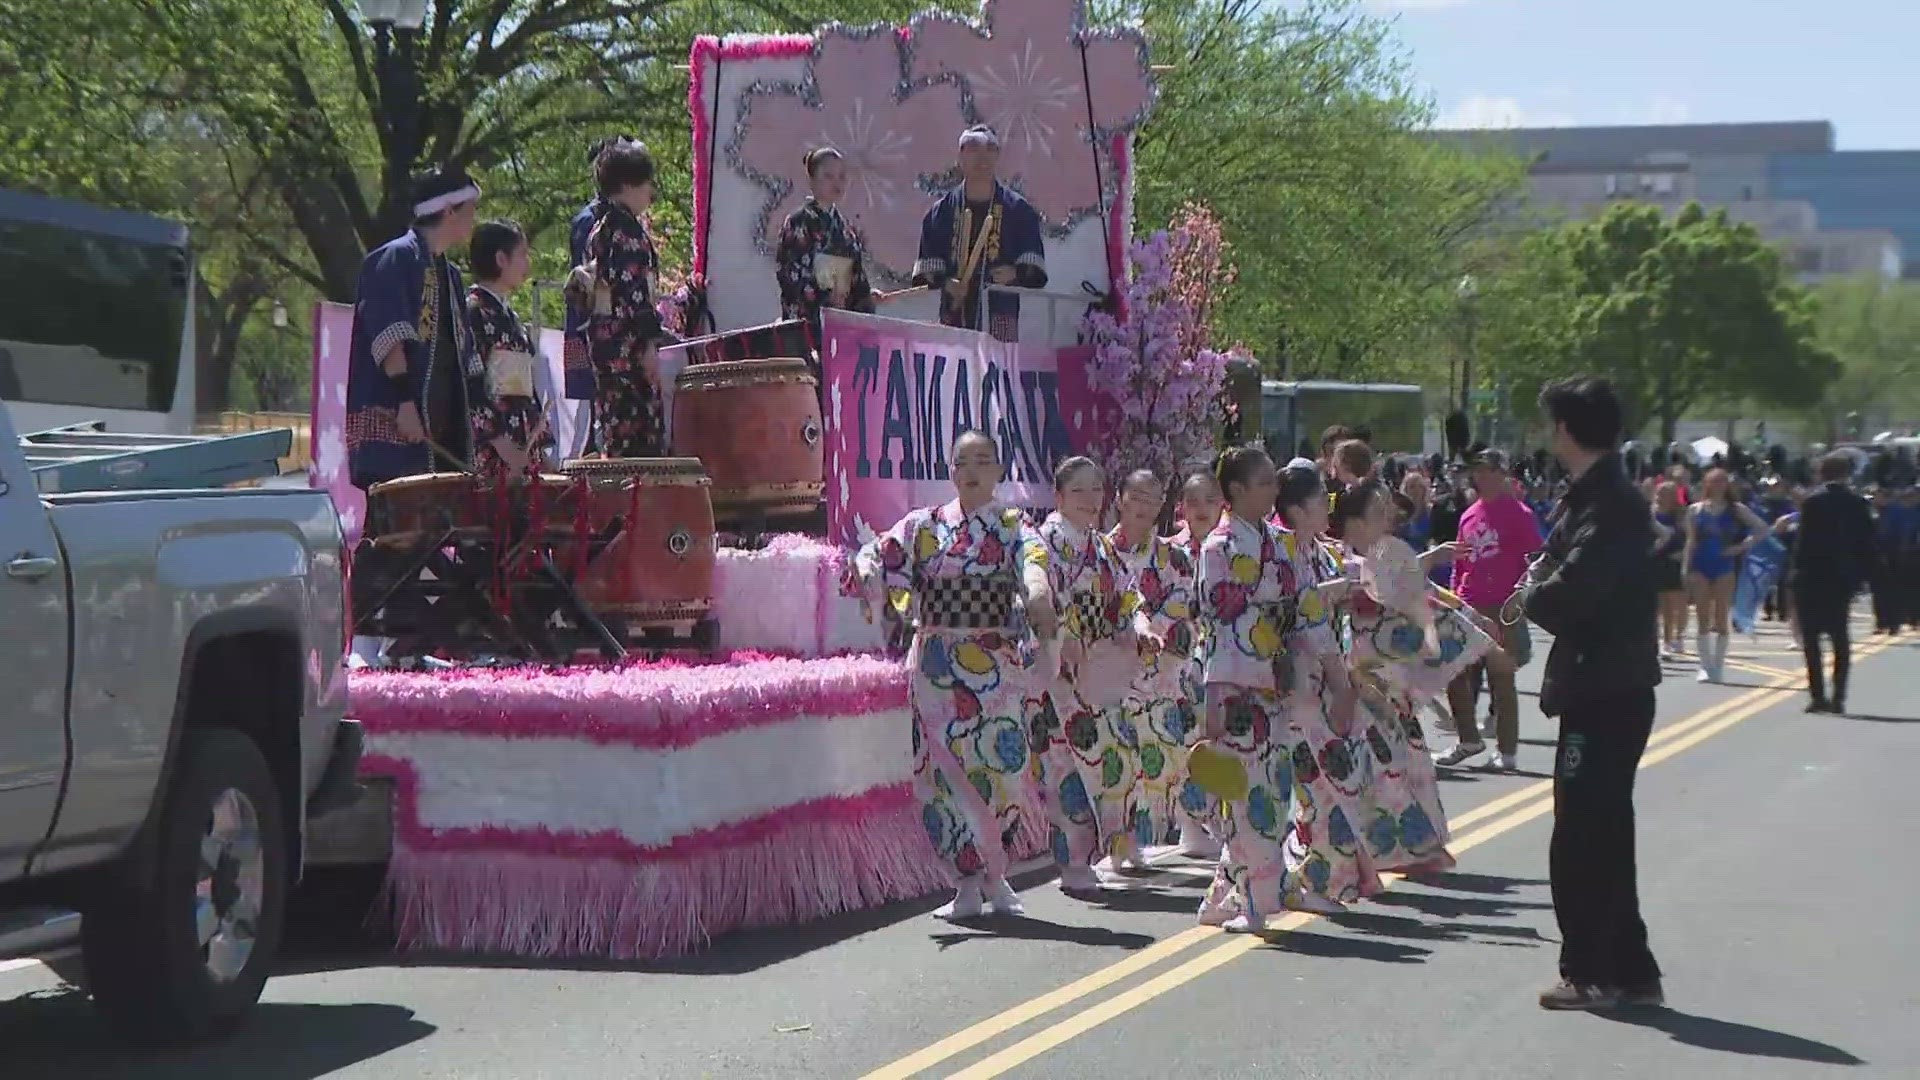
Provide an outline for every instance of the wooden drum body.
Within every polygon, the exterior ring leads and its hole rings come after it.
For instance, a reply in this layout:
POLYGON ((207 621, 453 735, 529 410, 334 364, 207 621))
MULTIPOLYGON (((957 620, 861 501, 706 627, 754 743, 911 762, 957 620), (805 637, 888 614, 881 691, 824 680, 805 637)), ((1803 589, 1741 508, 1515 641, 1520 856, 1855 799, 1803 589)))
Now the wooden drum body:
POLYGON ((462 535, 490 536, 505 523, 503 516, 538 510, 541 520, 529 523, 533 531, 542 535, 571 533, 574 515, 567 496, 574 481, 565 476, 543 475, 532 481, 514 479, 504 496, 491 479, 466 473, 428 473, 375 484, 367 493, 367 536, 381 547, 405 548, 436 540, 451 529, 462 535))
POLYGON ((700 461, 686 458, 657 459, 583 459, 566 462, 563 473, 586 482, 588 530, 593 538, 613 534, 613 540, 593 556, 573 584, 585 606, 597 615, 617 615, 637 624, 690 623, 702 619, 711 607, 715 561, 715 525, 708 478, 700 461))
POLYGON ((753 511, 775 516, 810 513, 817 507, 823 491, 823 433, 816 379, 802 359, 764 359, 701 364, 684 369, 676 378, 672 428, 675 453, 700 459, 711 477, 714 512, 724 518, 753 511))

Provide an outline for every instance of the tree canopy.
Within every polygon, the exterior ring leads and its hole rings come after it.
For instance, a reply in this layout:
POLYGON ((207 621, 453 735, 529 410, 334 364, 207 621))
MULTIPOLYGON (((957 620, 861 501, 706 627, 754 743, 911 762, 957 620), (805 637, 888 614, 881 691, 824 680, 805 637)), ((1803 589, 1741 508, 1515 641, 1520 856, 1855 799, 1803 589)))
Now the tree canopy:
POLYGON ((1671 441, 1679 417, 1708 402, 1745 396, 1765 405, 1794 407, 1818 398, 1840 369, 1815 334, 1814 303, 1784 271, 1779 253, 1752 228, 1692 203, 1670 219, 1654 206, 1623 201, 1596 219, 1567 224, 1528 236, 1490 289, 1476 300, 1482 314, 1480 347, 1489 361, 1490 377, 1524 394, 1546 379, 1576 371, 1604 374, 1622 391, 1638 422, 1658 421, 1664 441, 1671 441))

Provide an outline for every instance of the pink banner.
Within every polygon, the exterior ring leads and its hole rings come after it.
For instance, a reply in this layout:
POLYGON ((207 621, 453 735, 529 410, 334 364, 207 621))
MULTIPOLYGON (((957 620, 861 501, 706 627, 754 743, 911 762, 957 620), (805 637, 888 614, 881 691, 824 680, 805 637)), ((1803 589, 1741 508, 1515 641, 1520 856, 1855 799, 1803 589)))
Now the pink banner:
POLYGON ((1064 349, 1005 343, 984 334, 937 325, 831 310, 824 315, 822 361, 828 411, 825 473, 830 535, 842 544, 856 544, 888 528, 913 508, 943 503, 952 497, 947 460, 953 438, 969 428, 989 432, 998 440, 1006 469, 999 495, 1009 503, 1038 510, 1052 506, 1051 473, 1058 461, 1086 449, 1103 410, 1096 408, 1084 373, 1091 350, 1077 346, 1064 349))

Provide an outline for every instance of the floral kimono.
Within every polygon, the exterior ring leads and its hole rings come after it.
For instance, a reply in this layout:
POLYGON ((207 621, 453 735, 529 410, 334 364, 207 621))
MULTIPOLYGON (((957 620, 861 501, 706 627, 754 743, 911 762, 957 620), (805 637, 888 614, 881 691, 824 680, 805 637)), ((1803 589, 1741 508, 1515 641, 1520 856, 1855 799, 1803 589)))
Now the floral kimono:
POLYGON ((1295 795, 1285 848, 1285 862, 1290 886, 1344 903, 1378 892, 1382 887, 1376 871, 1361 846, 1357 828, 1362 819, 1369 776, 1368 763, 1357 756, 1351 739, 1334 731, 1332 716, 1333 694, 1328 686, 1321 661, 1341 654, 1337 611, 1319 597, 1316 586, 1339 576, 1334 557, 1317 538, 1288 531, 1281 536, 1284 558, 1292 567, 1300 587, 1299 619, 1288 641, 1291 694, 1289 721, 1295 795))
POLYGON ((1443 695, 1449 682, 1493 649, 1494 640, 1467 617, 1464 603, 1451 593, 1430 585, 1419 569, 1417 555, 1402 541, 1388 536, 1367 553, 1361 587, 1349 594, 1355 674, 1361 686, 1360 735, 1355 746, 1370 758, 1371 777, 1360 830, 1374 867, 1383 870, 1445 870, 1454 864, 1446 848, 1449 834, 1433 765, 1418 718, 1419 705, 1443 695), (1425 651, 1427 622, 1431 621, 1437 648, 1430 654, 1425 651))
POLYGON ((1193 648, 1193 591, 1196 567, 1188 549, 1167 538, 1149 537, 1143 544, 1131 545, 1118 527, 1110 534, 1130 584, 1127 604, 1142 647, 1122 715, 1139 740, 1140 801, 1149 830, 1135 839, 1142 846, 1165 843, 1177 818, 1178 801, 1186 781, 1187 741, 1199 725, 1194 701, 1185 691, 1193 648), (1151 649, 1144 641, 1150 635, 1165 643, 1165 649, 1151 649))
POLYGON ((1126 575, 1106 534, 1077 528, 1055 512, 1037 530, 1047 549, 1049 579, 1060 614, 1060 668, 1052 679, 1036 686, 1027 706, 1034 775, 1053 822, 1052 851, 1059 866, 1087 866, 1102 853, 1118 856, 1130 853, 1132 836, 1145 829, 1138 801, 1139 739, 1121 710, 1138 646, 1129 620, 1125 619, 1126 575))
POLYGON ((814 348, 819 349, 822 309, 831 306, 831 288, 820 278, 831 258, 850 260, 850 272, 844 310, 873 313, 875 304, 865 267, 859 236, 834 206, 823 206, 810 196, 785 221, 776 250, 776 278, 780 289, 783 319, 806 321, 814 348))
POLYGON ((589 355, 596 375, 593 420, 595 445, 605 456, 617 458, 661 457, 667 450, 655 351, 664 331, 656 305, 658 257, 646 228, 626 207, 609 202, 587 241, 587 258, 595 273, 595 309, 587 324, 589 355))
POLYGON ((915 510, 860 551, 855 559, 862 579, 884 585, 886 617, 917 624, 908 658, 914 780, 928 837, 956 880, 982 874, 990 881, 1007 875, 1009 849, 1020 835, 1036 835, 1041 827, 1031 816, 1028 742, 1022 723, 1022 639, 1014 603, 1029 568, 1044 572, 1047 550, 1018 510, 991 502, 968 516, 955 500, 941 507, 915 510))
POLYGON ((530 333, 504 299, 478 283, 467 292, 467 314, 486 374, 486 393, 474 402, 471 410, 477 463, 482 470, 504 472, 507 467, 491 444, 503 435, 519 448, 529 451, 528 471, 539 472, 545 452, 554 445, 552 437, 542 429, 543 407, 534 386, 534 365, 540 362, 530 333))
MULTIPOLYGON (((1285 667, 1286 647, 1299 605, 1298 575, 1281 547, 1281 534, 1269 525, 1228 514, 1203 543, 1198 569, 1196 613, 1210 747, 1232 775, 1225 784, 1196 776, 1219 799, 1213 825, 1225 848, 1202 908, 1202 921, 1222 921, 1233 912, 1250 910, 1263 915, 1280 910, 1285 868, 1282 849, 1294 787, 1293 766, 1288 753, 1285 667)), ((1201 760, 1196 751, 1190 766, 1198 774, 1201 760)))

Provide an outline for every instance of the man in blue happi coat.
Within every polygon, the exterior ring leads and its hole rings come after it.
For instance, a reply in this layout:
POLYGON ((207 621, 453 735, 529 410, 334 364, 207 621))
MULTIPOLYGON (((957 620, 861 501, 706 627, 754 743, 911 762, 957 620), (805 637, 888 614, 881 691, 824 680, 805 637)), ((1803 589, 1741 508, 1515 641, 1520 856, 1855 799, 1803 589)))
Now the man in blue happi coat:
POLYGON ((464 285, 447 252, 468 242, 474 227, 481 189, 459 168, 444 168, 427 174, 415 184, 412 229, 367 254, 359 277, 352 329, 345 432, 351 481, 358 487, 431 471, 465 468, 472 460, 472 408, 484 400, 484 373, 467 321, 464 285))
POLYGON ((940 199, 924 216, 918 255, 913 271, 913 284, 940 288, 940 321, 945 325, 981 330, 982 297, 985 301, 986 330, 1001 341, 1017 341, 1020 308, 1018 296, 987 292, 988 284, 1040 289, 1048 283, 1041 216, 1026 199, 997 180, 1000 140, 990 127, 977 126, 967 129, 960 138, 959 163, 963 183, 940 199))

